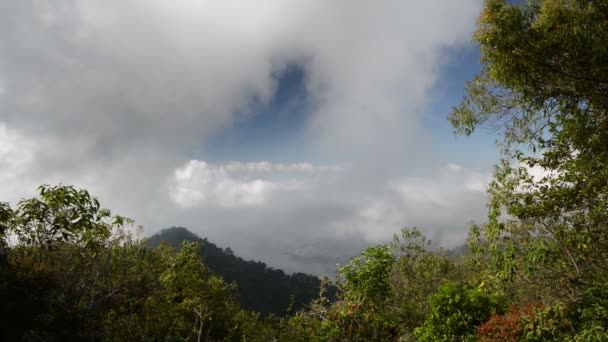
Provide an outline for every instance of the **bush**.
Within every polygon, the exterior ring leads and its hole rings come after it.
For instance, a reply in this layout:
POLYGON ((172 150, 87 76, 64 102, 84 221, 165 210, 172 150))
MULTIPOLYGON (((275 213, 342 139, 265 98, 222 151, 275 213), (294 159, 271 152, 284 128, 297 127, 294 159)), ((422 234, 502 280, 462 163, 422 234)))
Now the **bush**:
POLYGON ((430 311, 422 327, 416 328, 413 334, 421 341, 442 341, 465 340, 474 340, 477 326, 488 319, 492 315, 501 312, 501 305, 498 297, 489 295, 484 293, 478 289, 474 289, 460 283, 446 282, 441 287, 438 292, 430 298, 430 311))
POLYGON ((523 307, 511 307, 508 313, 503 315, 495 314, 477 328, 480 342, 489 342, 496 341, 513 342, 520 341, 524 331, 523 318, 526 317, 532 317, 534 313, 534 309, 539 306, 531 303, 523 307))
POLYGON ((566 309, 563 305, 556 305, 552 306, 544 307, 534 309, 532 315, 523 317, 523 338, 527 341, 561 341, 567 338, 565 337, 572 332, 572 325, 566 309))
POLYGON ((583 291, 583 299, 577 308, 577 316, 578 325, 576 330, 580 332, 575 336, 575 341, 608 341, 608 284, 605 280, 593 284, 583 291))
POLYGON ((352 300, 364 300, 376 303, 382 303, 390 294, 390 287, 389 278, 391 269, 394 263, 395 258, 388 246, 380 245, 373 247, 369 247, 363 252, 361 257, 354 258, 346 265, 340 269, 340 283, 344 291, 345 296, 352 300))

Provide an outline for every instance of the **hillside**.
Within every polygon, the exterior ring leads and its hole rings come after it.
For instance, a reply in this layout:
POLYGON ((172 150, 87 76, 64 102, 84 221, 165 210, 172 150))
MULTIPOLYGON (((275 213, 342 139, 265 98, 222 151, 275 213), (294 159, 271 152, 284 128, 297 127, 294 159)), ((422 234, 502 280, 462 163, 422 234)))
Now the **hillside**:
POLYGON ((265 315, 272 313, 278 315, 286 314, 293 300, 292 310, 300 310, 318 296, 321 282, 317 276, 301 273, 287 274, 279 269, 274 269, 259 261, 245 260, 235 255, 230 248, 222 248, 206 239, 202 238, 183 227, 172 227, 163 230, 147 239, 146 244, 151 247, 155 247, 164 242, 176 247, 181 246, 183 241, 200 242, 204 244, 201 254, 207 266, 215 273, 228 282, 237 284, 239 293, 239 299, 243 308, 259 312, 265 315))

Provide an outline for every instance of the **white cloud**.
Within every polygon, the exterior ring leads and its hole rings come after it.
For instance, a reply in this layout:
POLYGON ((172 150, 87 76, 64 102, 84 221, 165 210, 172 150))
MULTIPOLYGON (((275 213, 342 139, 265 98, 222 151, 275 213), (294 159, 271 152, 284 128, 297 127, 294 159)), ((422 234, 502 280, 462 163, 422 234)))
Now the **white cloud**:
MULTIPOLYGON (((563 175, 563 171, 555 170, 548 170, 539 165, 530 166, 523 161, 512 166, 523 170, 527 180, 526 182, 522 182, 513 175, 509 176, 516 179, 519 184, 516 189, 516 191, 524 193, 537 191, 541 187, 551 187, 553 182, 561 175, 563 175)), ((560 182, 561 185, 565 185, 569 183, 560 182)))
POLYGON ((548 184, 547 180, 550 180, 556 177, 559 174, 555 171, 548 170, 542 167, 543 166, 536 165, 532 167, 528 166, 527 164, 522 162, 517 166, 523 167, 528 174, 532 177, 533 182, 540 184, 548 184))
POLYGON ((0 194, 1 196, 0 201, 17 200, 27 193, 31 193, 33 189, 20 190, 23 185, 33 185, 27 180, 28 170, 34 165, 34 161, 37 145, 32 141, 24 137, 20 132, 8 128, 4 123, 0 122, 0 194), (24 193, 17 193, 22 190, 24 193))
POLYGON ((177 204, 183 207, 192 207, 206 204, 219 205, 225 207, 258 206, 264 204, 269 193, 275 190, 279 185, 260 179, 256 179, 249 181, 242 181, 232 177, 224 168, 210 168, 207 163, 203 161, 191 160, 185 165, 175 171, 174 178, 170 186, 170 196, 177 204))
POLYGON ((318 168, 307 163, 289 164, 273 164, 268 162, 248 163, 209 164, 204 161, 192 160, 176 169, 173 177, 170 181, 169 190, 170 196, 175 203, 186 208, 204 205, 217 205, 228 208, 233 208, 266 205, 273 192, 298 190, 302 183, 295 179, 281 180, 272 179, 250 178, 249 174, 255 174, 260 172, 267 173, 273 171, 284 173, 289 176, 303 172, 309 173, 318 168))
POLYGON ((447 167, 450 171, 457 172, 461 171, 463 167, 461 165, 452 163, 449 163, 447 166, 447 167))
POLYGON ((34 147, 32 143, 24 138, 19 132, 9 129, 5 124, 0 122, 0 170, 2 171, 0 174, 0 181, 13 180, 20 175, 24 173, 33 160, 33 151, 34 147))
POLYGON ((460 167, 456 170, 448 164, 444 170, 440 168, 427 172, 424 177, 420 176, 407 176, 389 182, 387 187, 388 191, 384 197, 373 199, 359 214, 363 219, 360 228, 370 241, 382 241, 396 232, 395 227, 410 226, 417 226, 423 230, 431 233, 444 244, 453 245, 463 242, 468 224, 471 220, 483 220, 485 216, 485 188, 491 177, 490 173, 484 173, 460 167))
POLYGON ((466 182, 466 188, 470 191, 474 192, 485 193, 490 182, 493 176, 489 173, 472 172, 469 176, 466 182))
POLYGON ((230 180, 223 181, 218 184, 216 190, 218 196, 219 204, 226 207, 252 206, 264 204, 269 192, 273 191, 277 186, 277 185, 267 181, 257 179, 252 181, 243 183, 230 180))
POLYGON ((250 173, 254 172, 263 173, 284 172, 293 173, 308 173, 331 172, 335 172, 343 170, 344 167, 339 165, 326 165, 314 166, 311 164, 306 162, 294 163, 272 163, 267 161, 242 163, 241 162, 232 161, 225 164, 217 165, 209 165, 211 168, 222 169, 228 172, 241 173, 250 173))

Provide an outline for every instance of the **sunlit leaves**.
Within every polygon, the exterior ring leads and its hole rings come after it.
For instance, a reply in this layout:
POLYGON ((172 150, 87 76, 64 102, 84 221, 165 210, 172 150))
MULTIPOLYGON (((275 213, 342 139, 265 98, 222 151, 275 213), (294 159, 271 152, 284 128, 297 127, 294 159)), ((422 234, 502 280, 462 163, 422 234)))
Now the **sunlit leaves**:
POLYGON ((495 275, 509 282, 520 276, 530 282, 533 274, 540 282, 550 279, 560 285, 555 290, 572 299, 578 298, 581 285, 599 272, 604 272, 608 246, 608 173, 605 166, 608 162, 608 56, 608 6, 600 1, 555 0, 531 1, 527 4, 513 4, 505 0, 488 0, 481 15, 475 38, 480 44, 484 69, 476 79, 468 84, 467 93, 461 104, 451 112, 450 121, 458 133, 470 134, 479 127, 489 127, 498 134, 503 159, 496 168, 495 177, 489 188, 489 223, 473 231, 473 246, 477 252, 484 253, 494 261, 495 275))
POLYGON ((389 277, 392 266, 394 262, 394 256, 387 246, 380 245, 368 248, 363 252, 361 257, 354 258, 346 265, 340 269, 340 275, 342 279, 342 285, 349 298, 357 298, 369 300, 378 303, 382 302, 390 293, 389 277))
POLYGON ((500 298, 488 295, 478 289, 473 289, 461 284, 453 282, 447 282, 439 288, 439 291, 430 298, 430 303, 431 309, 422 327, 415 329, 415 335, 419 341, 474 341, 477 326, 496 313, 501 313, 503 309, 500 298))
POLYGON ((39 197, 21 200, 14 211, 5 215, 9 215, 11 220, 10 233, 15 234, 20 242, 27 245, 44 246, 50 248, 56 243, 72 241, 84 246, 90 247, 102 245, 108 240, 115 229, 121 228, 126 224, 133 224, 132 220, 119 216, 112 216, 108 209, 101 208, 98 199, 90 195, 86 190, 76 189, 71 186, 50 186, 44 185, 39 188, 39 197))

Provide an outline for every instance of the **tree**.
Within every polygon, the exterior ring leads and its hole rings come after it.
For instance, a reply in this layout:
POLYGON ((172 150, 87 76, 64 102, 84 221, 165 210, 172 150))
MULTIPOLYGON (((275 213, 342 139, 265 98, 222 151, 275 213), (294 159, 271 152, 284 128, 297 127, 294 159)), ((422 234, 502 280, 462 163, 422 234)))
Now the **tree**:
POLYGON ((21 200, 15 209, 4 203, 0 208, 1 241, 5 261, 3 266, 0 293, 3 302, 2 319, 12 329, 2 329, 6 339, 67 338, 78 338, 83 333, 91 337, 100 332, 99 313, 109 298, 108 294, 111 288, 104 287, 109 263, 105 251, 124 242, 124 225, 133 222, 121 216, 112 216, 109 210, 101 208, 97 199, 84 190, 78 190, 70 186, 40 186, 39 197, 21 200), (9 243, 9 238, 17 243, 9 243))
POLYGON ((238 333, 236 318, 240 309, 235 298, 236 288, 227 284, 221 279, 211 274, 198 254, 202 246, 198 243, 184 242, 183 246, 177 254, 169 246, 152 251, 157 257, 153 270, 155 285, 152 291, 143 291, 132 293, 125 299, 125 303, 131 303, 136 307, 115 306, 106 319, 106 328, 111 339, 141 340, 151 336, 165 337, 169 339, 200 340, 210 341, 223 340, 230 336, 238 333))
POLYGON ((394 340, 397 336, 397 332, 395 319, 388 310, 388 304, 391 299, 390 274, 394 261, 394 256, 388 246, 380 245, 365 249, 361 256, 353 258, 348 264, 339 269, 338 282, 341 291, 338 295, 338 301, 332 302, 331 287, 328 281, 324 281, 319 299, 313 302, 309 310, 299 313, 290 319, 281 340, 292 341, 379 341, 394 340))
POLYGON ((450 121, 458 133, 470 134, 478 127, 494 128, 501 137, 502 161, 496 166, 495 177, 489 188, 489 223, 479 229, 472 229, 473 248, 483 247, 492 260, 499 279, 555 283, 554 297, 580 301, 582 289, 598 276, 608 271, 605 260, 608 255, 608 168, 608 79, 608 3, 604 1, 574 0, 534 0, 524 5, 512 4, 505 0, 487 0, 474 38, 480 43, 484 69, 468 86, 468 92, 461 104, 451 112, 450 121), (532 170, 542 174, 534 176, 532 170))
POLYGON ((2 210, 6 227, 9 234, 15 234, 20 243, 29 246, 37 246, 49 248, 60 242, 73 242, 85 247, 99 246, 105 244, 110 238, 115 229, 121 229, 126 224, 132 224, 133 220, 120 216, 112 216, 110 210, 101 208, 98 199, 92 196, 85 190, 79 190, 71 186, 53 186, 43 185, 38 188, 40 198, 23 199, 19 202, 16 210, 12 211, 9 206, 2 210))

